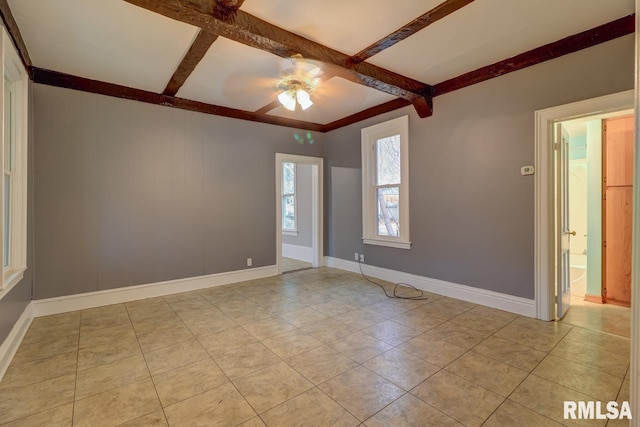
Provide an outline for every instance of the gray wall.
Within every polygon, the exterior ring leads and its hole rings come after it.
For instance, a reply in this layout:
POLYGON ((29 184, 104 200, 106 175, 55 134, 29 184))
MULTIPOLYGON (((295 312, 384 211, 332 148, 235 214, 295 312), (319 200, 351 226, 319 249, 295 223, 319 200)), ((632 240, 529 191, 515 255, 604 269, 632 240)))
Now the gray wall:
MULTIPOLYGON (((2 344, 29 303, 31 299, 32 286, 33 280, 33 213, 34 199, 33 190, 34 186, 33 149, 33 103, 29 102, 31 110, 29 114, 28 167, 28 180, 27 184, 28 188, 27 211, 27 269, 22 280, 6 295, 0 301, 0 344, 2 344)), ((29 95, 32 101, 31 84, 29 95)))
POLYGON ((314 135, 314 144, 299 145, 294 138, 295 129, 218 117, 41 85, 34 85, 35 149, 35 177, 36 277, 33 296, 38 299, 210 274, 247 268, 246 258, 253 257, 253 267, 275 265, 275 152, 322 157, 324 135, 314 135))
POLYGON ((296 164, 296 208, 297 210, 296 215, 298 236, 282 235, 282 244, 289 244, 307 247, 312 247, 312 165, 296 164))
POLYGON ((534 176, 520 176, 520 166, 534 164, 534 111, 633 88, 634 58, 634 37, 631 35, 435 98, 433 117, 420 120, 411 106, 327 133, 325 141, 325 162, 327 173, 328 230, 326 234, 330 256, 352 260, 354 252, 364 252, 367 263, 379 266, 527 298, 534 298, 534 176), (361 244, 361 215, 354 215, 361 207, 360 174, 351 170, 360 170, 360 130, 364 127, 409 114, 411 234, 412 247, 410 251, 361 244))

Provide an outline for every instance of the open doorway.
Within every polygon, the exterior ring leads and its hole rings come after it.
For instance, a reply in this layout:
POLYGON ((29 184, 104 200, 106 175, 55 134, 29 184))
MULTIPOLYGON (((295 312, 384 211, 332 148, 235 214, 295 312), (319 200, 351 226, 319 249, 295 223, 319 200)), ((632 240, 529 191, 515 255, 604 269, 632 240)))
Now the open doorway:
POLYGON ((323 160, 319 158, 276 153, 276 246, 278 273, 284 273, 323 266, 322 223, 322 212, 323 160))
POLYGON ((570 260, 569 275, 572 303, 583 301, 598 303, 611 303, 628 307, 631 301, 631 203, 633 160, 633 109, 583 117, 560 122, 569 139, 568 160, 568 202, 570 237, 570 260))

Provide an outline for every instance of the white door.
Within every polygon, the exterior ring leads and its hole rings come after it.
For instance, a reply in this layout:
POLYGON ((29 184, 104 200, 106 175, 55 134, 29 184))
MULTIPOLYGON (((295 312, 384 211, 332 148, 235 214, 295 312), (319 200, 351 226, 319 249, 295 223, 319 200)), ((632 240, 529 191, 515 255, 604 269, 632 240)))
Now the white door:
POLYGON ((571 235, 575 235, 575 231, 570 231, 569 223, 569 135, 560 122, 556 127, 555 139, 556 141, 556 169, 556 237, 557 246, 556 255, 557 289, 557 317, 562 319, 570 305, 571 294, 570 287, 570 239, 571 235))

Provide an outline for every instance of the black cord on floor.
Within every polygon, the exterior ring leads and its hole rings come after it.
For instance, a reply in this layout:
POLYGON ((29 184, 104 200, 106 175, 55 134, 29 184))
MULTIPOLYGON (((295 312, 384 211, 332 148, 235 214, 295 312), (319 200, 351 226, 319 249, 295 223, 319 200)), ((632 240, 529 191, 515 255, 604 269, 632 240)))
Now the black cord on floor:
POLYGON ((390 298, 410 300, 426 300, 429 298, 425 296, 422 290, 418 289, 412 285, 400 282, 395 284, 392 295, 388 294, 386 289, 383 285, 372 280, 363 273, 362 266, 362 262, 358 261, 360 272, 363 277, 369 282, 378 286, 382 289, 386 297, 390 298), (419 295, 411 297, 398 295, 397 292, 400 287, 407 287, 419 292, 419 295))

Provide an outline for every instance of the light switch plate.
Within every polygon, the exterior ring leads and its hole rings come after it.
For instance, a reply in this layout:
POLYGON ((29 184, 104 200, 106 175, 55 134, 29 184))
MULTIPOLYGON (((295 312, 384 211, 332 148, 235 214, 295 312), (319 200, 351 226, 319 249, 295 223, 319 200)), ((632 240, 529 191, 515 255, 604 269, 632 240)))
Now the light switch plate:
POLYGON ((534 175, 535 171, 535 170, 534 166, 530 165, 531 166, 525 166, 521 167, 521 174, 524 176, 530 175, 534 175))

